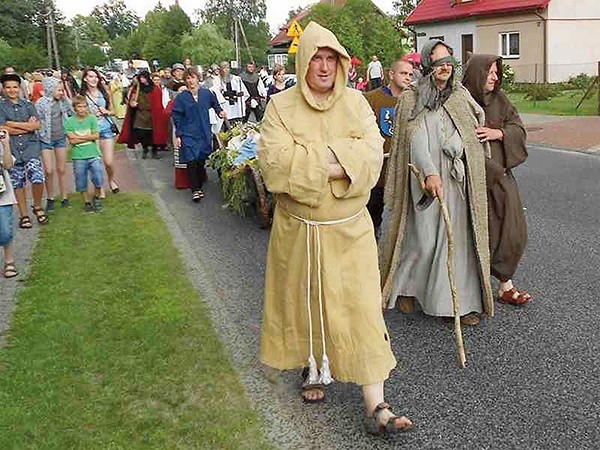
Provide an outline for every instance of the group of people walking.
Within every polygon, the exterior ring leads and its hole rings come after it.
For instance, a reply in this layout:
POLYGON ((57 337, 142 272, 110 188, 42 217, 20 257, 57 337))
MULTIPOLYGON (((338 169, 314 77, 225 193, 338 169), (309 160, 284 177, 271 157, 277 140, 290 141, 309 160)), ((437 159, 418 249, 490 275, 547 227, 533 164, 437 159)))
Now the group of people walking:
POLYGON ((28 99, 34 99, 27 89, 23 88, 25 81, 8 67, 0 79, 2 94, 0 101, 0 122, 1 172, 4 189, 0 194, 1 236, 0 243, 4 250, 4 277, 9 278, 17 276, 12 250, 13 230, 13 207, 16 203, 19 215, 18 226, 22 229, 30 229, 33 225, 29 214, 25 189, 27 184, 31 185, 32 203, 31 210, 37 223, 43 226, 49 222, 49 214, 54 212, 56 195, 54 177, 56 172, 61 208, 70 207, 66 174, 67 160, 67 146, 72 146, 70 155, 73 165, 75 190, 83 195, 85 212, 97 212, 102 210, 102 200, 105 196, 104 187, 104 172, 106 171, 109 189, 116 194, 120 190, 115 178, 114 161, 114 142, 116 125, 113 119, 111 99, 96 69, 87 69, 83 72, 81 87, 70 77, 60 73, 47 75, 40 80, 39 98, 34 104, 28 99), (88 195, 88 183, 91 179, 93 187, 88 195), (45 206, 43 200, 45 191, 46 195, 45 206))
POLYGON ((364 95, 346 86, 351 59, 332 32, 311 22, 300 39, 296 61, 297 87, 273 97, 266 110, 259 143, 259 159, 267 187, 277 197, 268 255, 260 355, 262 362, 278 370, 303 368, 301 398, 308 403, 324 401, 326 385, 335 380, 362 385, 368 431, 377 435, 410 430, 414 424, 407 416, 394 414, 384 399, 384 382, 396 364, 383 316, 385 307, 409 314, 419 309, 428 316, 452 318, 454 314, 447 268, 447 232, 438 201, 448 206, 454 243, 454 271, 460 304, 461 323, 476 326, 482 317, 494 315, 491 274, 499 280, 498 301, 522 306, 531 300, 531 295, 514 287, 512 279, 527 243, 527 225, 512 169, 526 160, 525 130, 516 111, 502 91, 502 59, 496 56, 474 55, 465 67, 463 81, 456 79, 456 64, 451 47, 439 40, 428 41, 421 51, 421 75, 415 79, 410 61, 399 60, 392 64, 388 83, 364 95))

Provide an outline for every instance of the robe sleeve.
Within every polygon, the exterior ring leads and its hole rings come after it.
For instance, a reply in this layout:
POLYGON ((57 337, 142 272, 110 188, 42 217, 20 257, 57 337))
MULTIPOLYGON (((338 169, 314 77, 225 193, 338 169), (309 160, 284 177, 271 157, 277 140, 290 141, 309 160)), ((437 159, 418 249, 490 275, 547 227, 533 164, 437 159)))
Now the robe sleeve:
POLYGON ((361 94, 359 108, 359 119, 362 124, 363 134, 346 138, 337 138, 328 143, 328 147, 332 150, 347 175, 349 183, 332 183, 332 194, 338 198, 350 198, 365 195, 375 186, 380 176, 383 160, 383 146, 384 140, 381 136, 374 114, 366 99, 361 94))
POLYGON ((439 169, 438 169, 433 160, 429 151, 429 133, 426 126, 426 121, 423 120, 419 129, 415 131, 409 144, 409 149, 410 161, 419 171, 422 175, 424 179, 431 175, 440 175, 439 169))
POLYGON ((526 131, 519 115, 515 107, 506 98, 506 105, 508 112, 501 128, 504 135, 503 142, 503 149, 505 154, 506 168, 511 169, 521 164, 527 159, 528 155, 526 143, 526 131))
POLYGON ((287 194, 298 202, 313 207, 319 207, 323 201, 328 183, 328 164, 326 158, 326 145, 317 143, 311 144, 295 142, 294 138, 284 125, 272 101, 267 106, 261 127, 261 137, 259 143, 258 155, 264 180, 269 191, 276 194, 287 194))

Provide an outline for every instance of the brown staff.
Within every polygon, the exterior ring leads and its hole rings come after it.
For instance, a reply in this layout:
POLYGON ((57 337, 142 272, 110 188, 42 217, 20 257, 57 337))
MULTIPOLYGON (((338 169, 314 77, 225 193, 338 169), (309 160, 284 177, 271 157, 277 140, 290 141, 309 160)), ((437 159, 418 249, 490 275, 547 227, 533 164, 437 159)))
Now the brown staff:
MULTIPOLYGON (((465 368, 466 358, 459 313, 460 306, 457 292, 453 261, 454 261, 454 242, 451 221, 446 204, 443 199, 438 197, 446 231, 448 252, 447 259, 447 269, 453 306, 455 338, 456 342, 458 357, 458 364, 461 368, 465 368)), ((411 170, 419 182, 423 192, 423 196, 416 206, 417 209, 423 210, 430 206, 433 201, 433 197, 428 192, 425 188, 425 183, 421 173, 413 164, 408 164, 411 170)))

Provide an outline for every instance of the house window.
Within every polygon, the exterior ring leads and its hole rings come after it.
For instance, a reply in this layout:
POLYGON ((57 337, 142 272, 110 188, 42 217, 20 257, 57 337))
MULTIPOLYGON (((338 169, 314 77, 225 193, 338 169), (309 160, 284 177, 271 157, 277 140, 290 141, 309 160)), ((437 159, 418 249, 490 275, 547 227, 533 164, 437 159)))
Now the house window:
POLYGON ((281 65, 285 67, 287 64, 288 58, 288 54, 269 54, 268 57, 268 67, 272 70, 275 66, 276 65, 281 65))
POLYGON ((520 58, 520 34, 517 32, 510 32, 508 33, 500 33, 500 55, 505 58, 520 58))

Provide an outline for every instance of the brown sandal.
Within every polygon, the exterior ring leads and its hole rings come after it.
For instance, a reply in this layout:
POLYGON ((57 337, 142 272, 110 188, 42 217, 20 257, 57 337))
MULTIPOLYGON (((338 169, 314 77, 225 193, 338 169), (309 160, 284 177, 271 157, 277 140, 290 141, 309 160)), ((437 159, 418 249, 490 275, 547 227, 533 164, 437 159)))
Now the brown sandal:
POLYGON ((15 267, 14 262, 15 261, 10 261, 12 262, 6 262, 4 266, 4 277, 8 279, 9 278, 13 278, 17 276, 18 272, 15 267))
POLYGON ((394 415, 391 410, 391 407, 388 403, 384 402, 376 406, 371 417, 366 418, 366 431, 371 434, 376 435, 394 434, 400 432, 406 432, 414 430, 414 425, 412 423, 403 426, 398 423, 401 419, 405 419, 409 421, 408 417, 394 415), (392 415, 388 420, 386 424, 382 425, 379 420, 379 417, 384 410, 388 410, 392 415))
POLYGON ((525 291, 519 291, 515 287, 503 292, 498 298, 499 302, 516 306, 522 306, 528 303, 532 300, 532 296, 525 291))
POLYGON ((32 227, 32 225, 31 220, 29 216, 21 216, 19 220, 19 228, 24 229, 31 229, 32 227))
POLYGON ((43 209, 44 208, 32 206, 32 208, 33 212, 36 217, 37 221, 40 225, 45 225, 49 220, 48 216, 46 214, 43 209))

